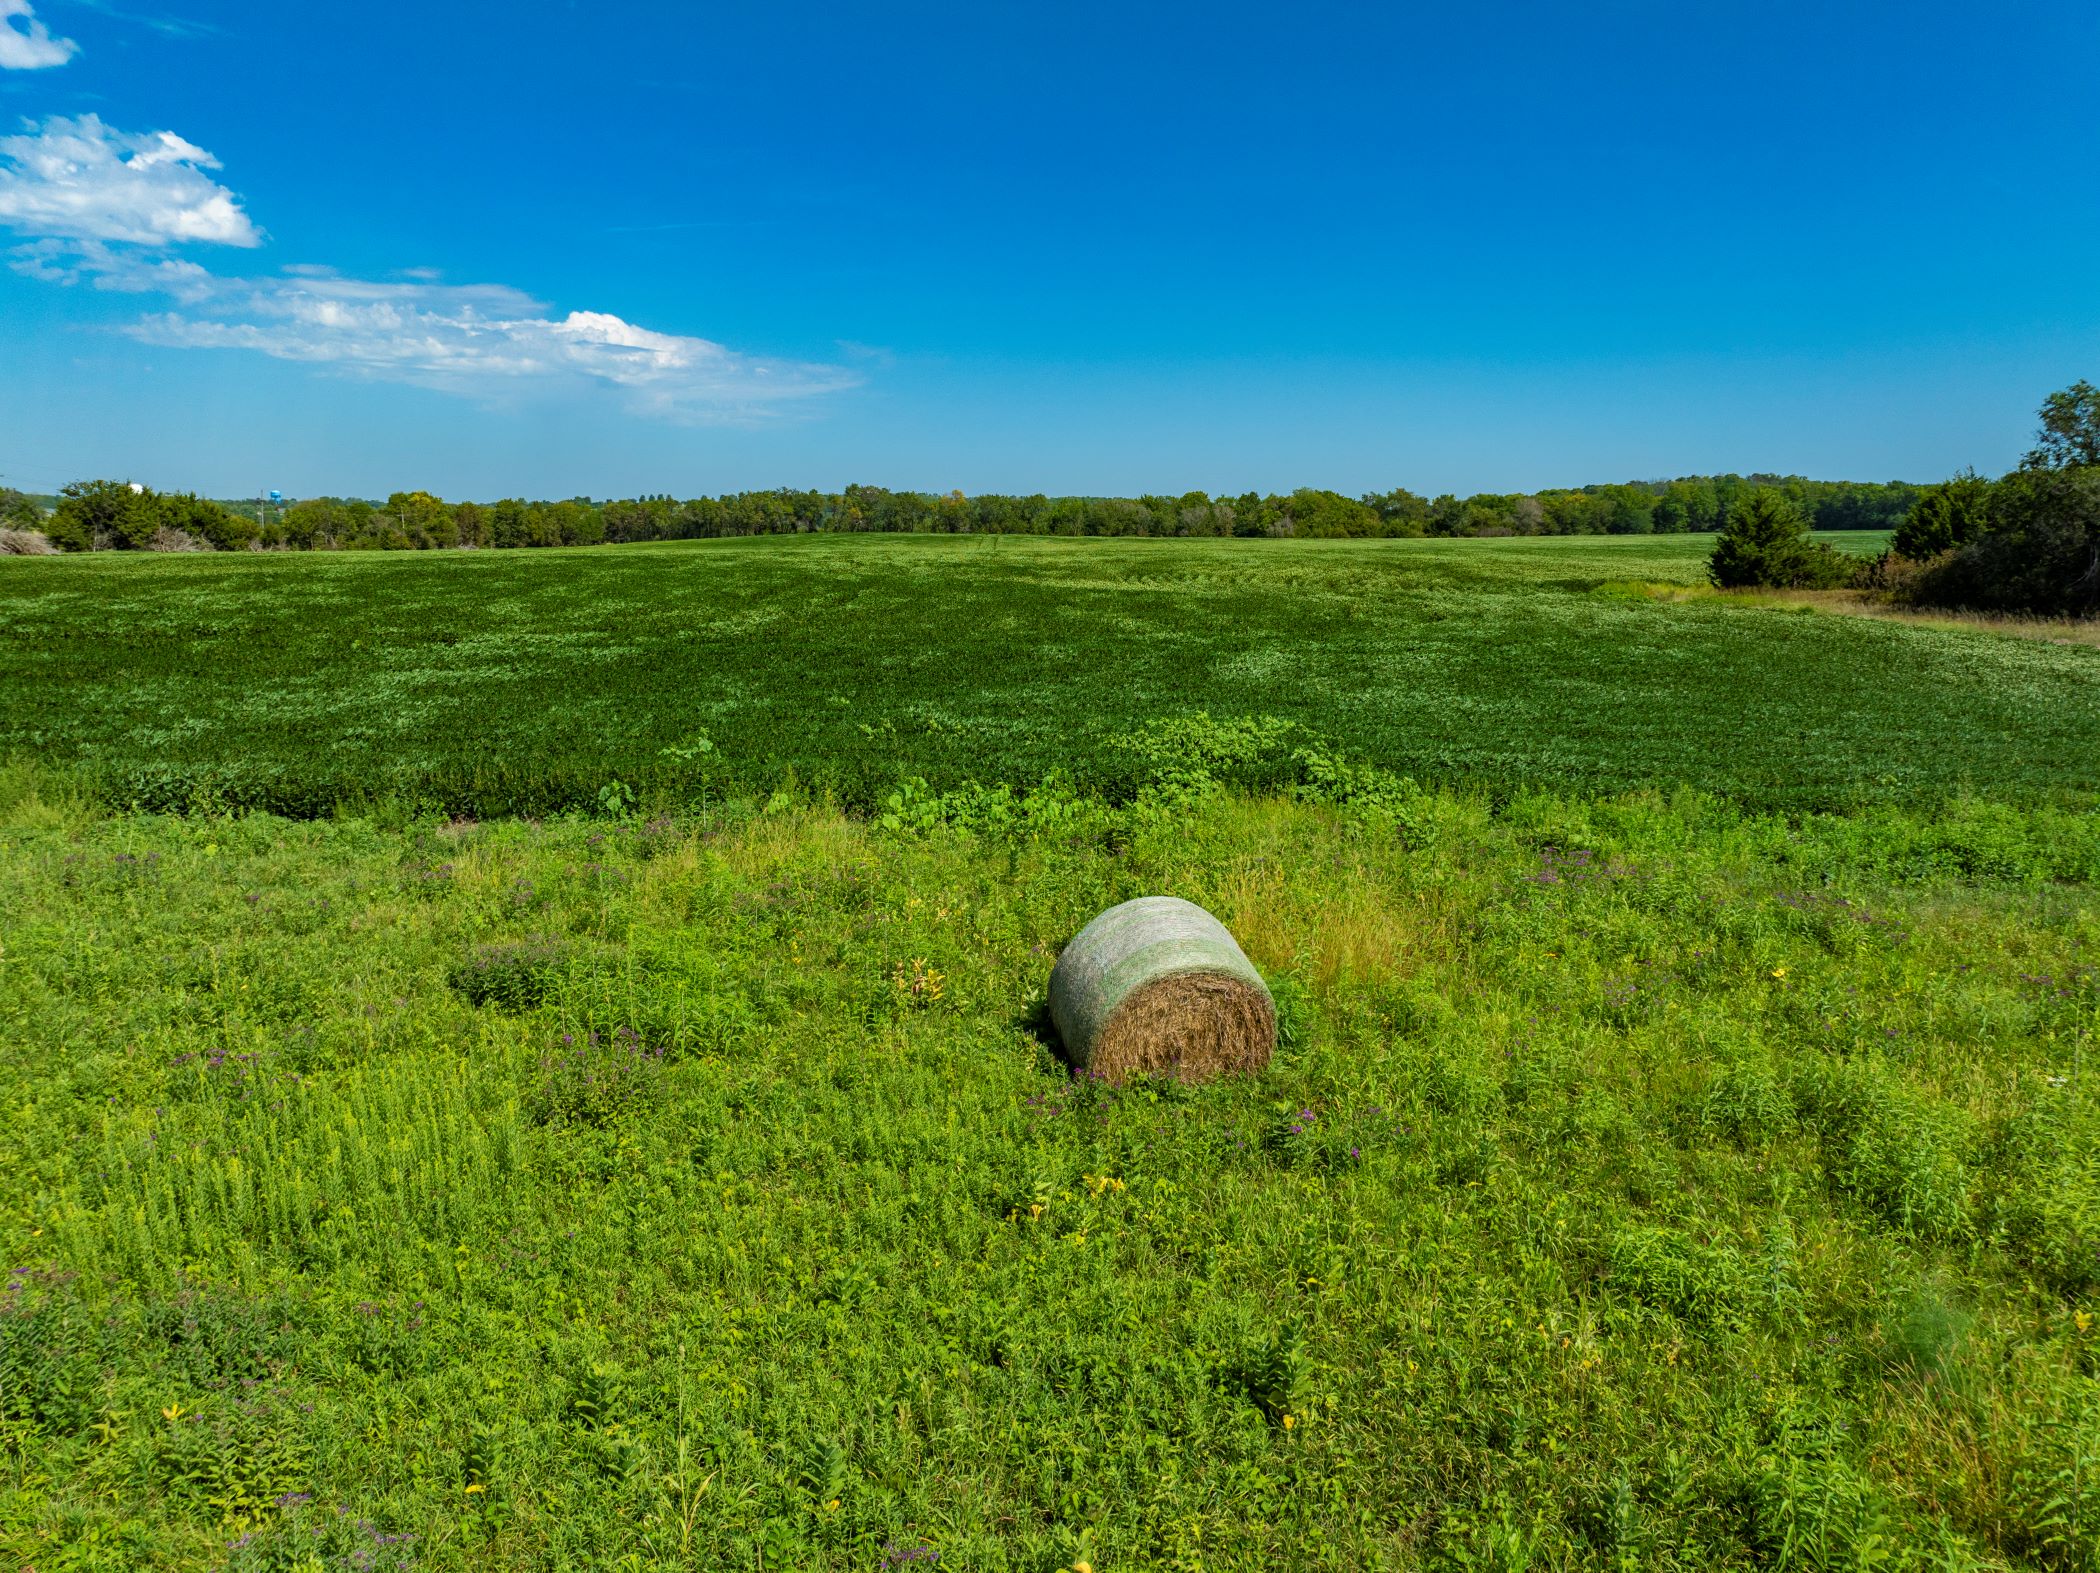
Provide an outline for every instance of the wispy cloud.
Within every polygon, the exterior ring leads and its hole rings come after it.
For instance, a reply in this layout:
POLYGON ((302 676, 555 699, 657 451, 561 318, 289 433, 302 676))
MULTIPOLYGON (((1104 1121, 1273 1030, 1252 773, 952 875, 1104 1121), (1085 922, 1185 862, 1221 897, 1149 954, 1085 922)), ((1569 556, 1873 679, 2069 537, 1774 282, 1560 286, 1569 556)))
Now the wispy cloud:
POLYGON ((263 238, 233 194, 203 172, 221 167, 210 154, 170 132, 123 134, 91 116, 50 119, 0 143, 0 221, 26 237, 11 258, 15 270, 50 282, 164 297, 168 307, 143 316, 124 330, 144 342, 182 348, 246 350, 360 377, 407 383, 497 403, 537 391, 611 388, 644 413, 686 422, 746 422, 778 413, 784 405, 857 386, 864 378, 850 367, 765 358, 739 352, 708 339, 652 331, 605 312, 576 310, 561 314, 508 285, 447 285, 431 269, 406 269, 387 281, 345 278, 324 267, 297 264, 267 276, 224 276, 178 253, 186 244, 256 247, 263 238))
MULTIPOLYGON (((655 332, 606 313, 577 310, 555 317, 544 305, 507 286, 346 279, 303 275, 214 281, 207 293, 192 293, 182 309, 147 316, 128 330, 146 342, 181 348, 235 348, 484 399, 496 399, 533 389, 599 385, 621 389, 637 409, 678 420, 729 421, 761 417, 785 402, 843 390, 862 380, 844 368, 765 359, 743 354, 706 339, 655 332)), ((170 280, 178 294, 189 281, 170 280)))
POLYGON ((151 14, 130 11, 112 4, 107 0, 72 0, 75 4, 125 22, 144 27, 172 38, 187 39, 224 36, 226 30, 213 24, 163 13, 151 14))
POLYGON ((65 64, 79 49, 72 40, 52 36, 47 26, 36 18, 29 0, 0 0, 0 70, 30 70, 54 67, 65 64))

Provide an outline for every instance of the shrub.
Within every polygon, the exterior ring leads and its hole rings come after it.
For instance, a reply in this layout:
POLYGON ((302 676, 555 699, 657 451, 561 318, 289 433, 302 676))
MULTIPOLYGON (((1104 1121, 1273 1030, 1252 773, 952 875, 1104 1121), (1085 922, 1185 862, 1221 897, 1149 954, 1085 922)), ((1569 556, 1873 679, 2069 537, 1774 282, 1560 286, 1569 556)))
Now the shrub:
POLYGON ((1890 1365, 1924 1375, 1941 1372, 1966 1336, 1975 1318, 1951 1303, 1931 1288, 1920 1286, 1891 1308, 1883 1324, 1883 1347, 1890 1365))
POLYGON ((521 1012, 533 1009, 546 997, 558 972, 568 962, 567 950, 553 939, 535 938, 522 941, 478 946, 468 959, 452 968, 447 981, 474 1006, 494 1005, 499 1010, 521 1012))
POLYGON ((1970 471, 1924 490, 1894 535, 1890 546, 1897 557, 1918 563, 1969 545, 1984 529, 1991 490, 1990 482, 1970 471))
POLYGON ((542 1077, 533 1094, 531 1112, 537 1123, 606 1126, 626 1112, 648 1106, 658 1096, 664 1050, 646 1042, 633 1026, 622 1025, 605 1034, 590 1030, 564 1033, 557 1047, 541 1061, 542 1077))
POLYGON ((1766 1066, 1751 1061, 1730 1065, 1718 1075, 1707 1093, 1701 1123, 1744 1148, 1766 1145, 1787 1132, 1793 1121, 1795 1113, 1791 1097, 1766 1066))
POLYGON ((99 480, 72 483, 65 487, 58 510, 44 527, 53 542, 64 550, 151 550, 160 551, 231 550, 243 548, 259 537, 256 523, 214 502, 189 493, 165 495, 124 482, 99 480))
POLYGON ((52 540, 68 551, 144 548, 163 523, 158 496, 149 489, 135 489, 131 483, 108 480, 73 482, 64 487, 59 507, 46 529, 52 540))
POLYGON ((2083 380, 2043 401, 2037 445, 2024 459, 2021 468, 1987 489, 1973 476, 1959 477, 1923 497, 1895 541, 1897 550, 1913 558, 1949 553, 1920 578, 1913 598, 1932 604, 2082 617, 2100 610, 2100 390, 2083 380))
POLYGON ((232 1573, 305 1573, 309 1570, 355 1569, 360 1573, 406 1573, 415 1566, 415 1535, 385 1532, 372 1520, 346 1510, 315 1504, 307 1492, 283 1493, 272 1505, 283 1510, 235 1538, 228 1546, 225 1566, 232 1573))
POLYGON ((15 488, 0 486, 0 527, 11 526, 26 530, 36 530, 42 525, 43 512, 34 499, 15 488))
POLYGON ((1710 558, 1709 573, 1714 585, 1724 588, 1772 587, 1785 588, 1827 588, 1847 582, 1853 572, 1848 560, 1824 544, 1811 540, 1808 520, 1784 493, 1762 486, 1745 494, 1732 508, 1710 558))
POLYGON ((217 550, 239 550, 258 538, 258 527, 255 522, 216 503, 191 494, 169 494, 158 498, 164 528, 189 536, 217 550))
POLYGON ((1112 739, 1110 744, 1133 758, 1139 783, 1169 800, 1197 796, 1227 786, 1256 790, 1271 789, 1292 777, 1292 722, 1269 715, 1215 718, 1201 710, 1192 714, 1157 719, 1139 731, 1112 739))
POLYGON ((1982 533, 1920 580, 1918 598, 1935 604, 2062 615, 2089 615, 2100 609, 2100 466, 2052 470, 2030 469, 2007 475, 1991 491, 1982 533))
POLYGON ((1747 1485, 1748 1537, 1765 1564, 1776 1568, 1902 1567, 1908 1564, 1891 1553, 1910 1551, 1904 1528, 1879 1487, 1849 1456, 1844 1425, 1808 1413, 1782 1414, 1776 1434, 1747 1485))
POLYGON ((1253 1406, 1272 1424, 1290 1414, 1303 1363, 1300 1334, 1293 1325, 1286 1323, 1269 1329, 1243 1324, 1234 1329, 1236 1336, 1211 1359, 1214 1379, 1220 1390, 1253 1406))
POLYGON ((56 555, 60 550, 43 531, 30 529, 0 528, 0 555, 56 555))
POLYGON ((1851 581, 1852 587, 1881 593, 1898 602, 1910 602, 1918 599, 1919 590, 1948 554, 1933 559, 1914 560, 1892 549, 1864 561, 1855 568, 1851 581))
POLYGON ((1998 1119, 1981 1147, 1978 1166, 1982 1181, 1978 1201, 1982 1231, 2034 1276, 2070 1299, 2089 1293, 2100 1283, 2100 1151, 2055 1111, 2027 1110, 1998 1119))

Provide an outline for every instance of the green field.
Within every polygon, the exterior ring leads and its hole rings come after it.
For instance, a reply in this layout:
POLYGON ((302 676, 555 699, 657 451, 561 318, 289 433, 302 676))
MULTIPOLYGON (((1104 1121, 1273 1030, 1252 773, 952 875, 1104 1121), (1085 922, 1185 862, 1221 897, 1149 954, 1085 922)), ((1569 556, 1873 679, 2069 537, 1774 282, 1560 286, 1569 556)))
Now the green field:
POLYGON ((1398 813, 1256 803, 1214 794, 1151 809, 1074 811, 1054 835, 892 831, 818 810, 381 831, 361 822, 109 816, 14 778, 0 823, 6 1267, 0 1312, 0 1544, 35 1568, 905 1568, 1029 1569, 1707 1566, 2092 1568, 2100 1529, 2100 1099, 2092 1090, 2100 833, 2091 816, 1987 808, 1805 820, 1747 817, 1712 800, 1413 797, 1398 813), (1034 1025, 1051 956, 1103 904, 1158 889, 1204 901, 1235 927, 1284 1000, 1285 1046, 1262 1078, 1201 1088, 1075 1084, 1034 1025))
POLYGON ((1284 784, 1297 746, 1325 749, 1441 784, 1606 791, 1685 783, 1764 807, 1932 800, 1970 789, 2031 801, 2100 790, 2100 651, 1711 601, 1672 605, 1612 591, 1619 581, 1699 581, 1710 540, 1682 536, 1354 543, 829 537, 541 552, 6 560, 0 568, 0 749, 89 774, 115 800, 150 807, 251 806, 304 815, 383 797, 480 816, 590 805, 615 784, 649 802, 768 793, 788 778, 865 807, 915 775, 941 790, 972 781, 1027 787, 1059 775, 1090 791, 1125 797, 1143 774, 1122 739, 1195 712, 1290 722, 1292 743, 1246 769, 1249 787, 1284 784))
POLYGON ((1684 538, 1338 544, 830 538, 506 554, 0 561, 0 1560, 35 1573, 815 1569, 860 1573, 1719 1568, 2100 1570, 2100 650, 1706 599, 1658 600, 1641 586, 1698 583, 1708 542, 1684 538), (1158 892, 1216 911, 1273 985, 1284 1031, 1272 1066, 1241 1081, 1111 1087, 1068 1070, 1042 1009, 1057 950, 1105 905, 1158 892))

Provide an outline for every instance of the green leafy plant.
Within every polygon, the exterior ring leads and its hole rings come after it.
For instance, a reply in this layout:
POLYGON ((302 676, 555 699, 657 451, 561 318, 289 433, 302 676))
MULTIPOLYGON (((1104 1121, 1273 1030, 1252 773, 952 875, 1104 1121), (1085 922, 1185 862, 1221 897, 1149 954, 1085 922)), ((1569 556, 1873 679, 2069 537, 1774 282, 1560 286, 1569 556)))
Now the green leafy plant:
POLYGON ((530 1011, 544 1000, 570 959, 570 948, 556 939, 536 937, 530 939, 487 943, 476 946, 469 955, 450 969, 447 982, 471 1004, 512 1012, 530 1011))

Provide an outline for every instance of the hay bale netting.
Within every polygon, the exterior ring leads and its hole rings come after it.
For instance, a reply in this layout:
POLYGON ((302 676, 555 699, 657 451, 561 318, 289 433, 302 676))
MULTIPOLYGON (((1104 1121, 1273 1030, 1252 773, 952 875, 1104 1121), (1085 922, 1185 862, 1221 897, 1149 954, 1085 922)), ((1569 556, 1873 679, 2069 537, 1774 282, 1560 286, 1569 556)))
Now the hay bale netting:
POLYGON ((1271 1059, 1276 1037, 1275 1004, 1264 982, 1227 929, 1204 909, 1175 897, 1146 897, 1124 903, 1097 916, 1067 945, 1053 969, 1049 991, 1050 1012, 1073 1063, 1116 1083, 1137 1072, 1200 1080, 1219 1074, 1261 1069, 1271 1059))

